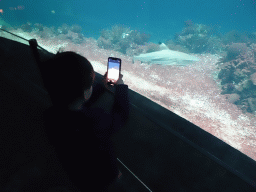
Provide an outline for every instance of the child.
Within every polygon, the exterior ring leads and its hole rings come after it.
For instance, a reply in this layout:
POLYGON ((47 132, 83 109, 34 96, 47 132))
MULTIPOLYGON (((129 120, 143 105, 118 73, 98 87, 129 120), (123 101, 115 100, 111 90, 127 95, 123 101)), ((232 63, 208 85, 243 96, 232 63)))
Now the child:
POLYGON ((99 108, 90 109, 85 104, 98 95, 101 91, 94 89, 98 86, 93 86, 95 75, 93 68, 89 61, 85 58, 73 52, 58 53, 51 59, 43 64, 43 70, 42 74, 45 87, 47 89, 52 100, 53 106, 45 111, 44 117, 45 121, 45 129, 51 143, 54 147, 60 162, 69 175, 72 182, 83 191, 90 186, 94 188, 94 191, 100 191, 110 184, 114 182, 120 173, 117 166, 117 159, 110 136, 121 128, 127 120, 129 113, 128 86, 123 84, 117 84, 113 109, 111 114, 106 113, 103 109, 99 108))

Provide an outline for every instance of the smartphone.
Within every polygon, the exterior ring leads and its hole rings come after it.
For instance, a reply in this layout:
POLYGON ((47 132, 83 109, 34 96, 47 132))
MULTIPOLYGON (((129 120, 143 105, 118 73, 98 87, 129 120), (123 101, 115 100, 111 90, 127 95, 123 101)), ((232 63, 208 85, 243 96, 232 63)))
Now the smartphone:
POLYGON ((119 74, 121 73, 121 59, 119 58, 110 57, 108 58, 107 71, 107 76, 108 82, 106 83, 113 86, 117 82, 119 78, 119 74))

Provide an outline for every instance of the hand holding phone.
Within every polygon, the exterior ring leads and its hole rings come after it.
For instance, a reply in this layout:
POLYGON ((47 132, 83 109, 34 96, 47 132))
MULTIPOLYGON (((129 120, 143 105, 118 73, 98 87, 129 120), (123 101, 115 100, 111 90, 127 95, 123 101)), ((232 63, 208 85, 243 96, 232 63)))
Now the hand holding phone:
POLYGON ((122 80, 123 75, 121 74, 119 74, 119 77, 117 81, 115 82, 116 81, 112 81, 107 78, 107 73, 108 73, 107 71, 104 75, 103 79, 105 87, 106 86, 108 86, 110 84, 116 84, 114 85, 124 84, 123 79, 122 80))
POLYGON ((110 90, 112 89, 110 89, 111 87, 112 86, 121 84, 125 84, 124 83, 122 79, 123 75, 121 74, 120 73, 118 81, 114 82, 112 83, 114 84, 110 84, 108 79, 107 78, 107 71, 103 77, 103 82, 106 89, 110 90))
POLYGON ((123 76, 120 72, 119 77, 119 78, 117 82, 116 83, 117 85, 121 84, 125 84, 124 83, 122 78, 123 76))
POLYGON ((120 84, 124 84, 124 83, 122 79, 123 75, 121 73, 121 60, 120 58, 110 57, 108 59, 107 67, 107 71, 104 76, 105 82, 106 80, 106 88, 110 88, 107 86, 112 86, 120 84))

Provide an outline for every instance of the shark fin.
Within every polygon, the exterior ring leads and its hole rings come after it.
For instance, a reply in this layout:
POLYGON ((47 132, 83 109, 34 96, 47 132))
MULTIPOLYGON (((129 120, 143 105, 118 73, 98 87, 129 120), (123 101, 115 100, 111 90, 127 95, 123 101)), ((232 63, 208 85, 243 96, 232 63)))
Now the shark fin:
POLYGON ((160 50, 171 50, 163 43, 161 44, 160 45, 160 50))

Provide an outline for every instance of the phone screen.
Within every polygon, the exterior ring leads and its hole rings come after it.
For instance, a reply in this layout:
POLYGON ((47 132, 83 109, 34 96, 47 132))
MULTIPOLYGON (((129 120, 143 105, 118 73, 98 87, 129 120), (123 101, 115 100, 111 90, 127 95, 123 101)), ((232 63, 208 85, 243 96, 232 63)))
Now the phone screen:
POLYGON ((109 57, 108 60, 108 75, 107 77, 110 84, 112 83, 116 83, 118 81, 121 68, 121 59, 112 57, 109 57))

